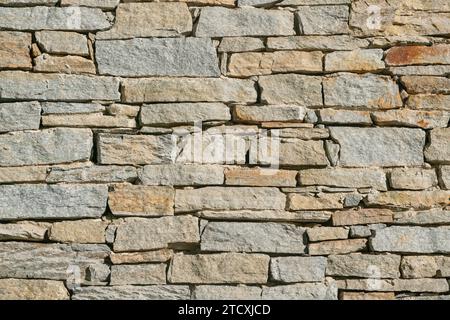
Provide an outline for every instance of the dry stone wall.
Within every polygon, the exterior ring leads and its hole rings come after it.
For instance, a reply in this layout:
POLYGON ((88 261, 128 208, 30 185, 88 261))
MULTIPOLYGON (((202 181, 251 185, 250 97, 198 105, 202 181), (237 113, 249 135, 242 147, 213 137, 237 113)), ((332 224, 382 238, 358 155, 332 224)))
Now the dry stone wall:
POLYGON ((450 257, 450 3, 446 0, 415 1, 347 0, 188 0, 155 2, 140 0, 0 0, 0 299, 444 299, 449 299, 450 257))

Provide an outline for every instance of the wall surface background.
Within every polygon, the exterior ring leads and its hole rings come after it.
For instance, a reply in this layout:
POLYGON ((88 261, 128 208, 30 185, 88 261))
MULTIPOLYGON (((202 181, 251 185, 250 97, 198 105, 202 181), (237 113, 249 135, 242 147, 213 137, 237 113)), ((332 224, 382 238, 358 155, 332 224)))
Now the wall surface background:
POLYGON ((450 3, 446 0, 419 1, 335 0, 193 0, 151 2, 127 0, 0 0, 0 299, 449 299, 450 257, 450 39, 450 3))

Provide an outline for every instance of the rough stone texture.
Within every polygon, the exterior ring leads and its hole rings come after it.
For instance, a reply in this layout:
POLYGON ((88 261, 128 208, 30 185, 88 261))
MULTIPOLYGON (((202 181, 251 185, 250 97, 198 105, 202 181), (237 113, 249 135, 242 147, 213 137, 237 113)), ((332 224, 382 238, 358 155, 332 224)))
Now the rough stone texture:
POLYGON ((10 223, 0 224, 0 240, 4 241, 7 240, 35 241, 40 241, 44 240, 46 234, 48 229, 45 225, 41 225, 36 223, 28 222, 22 222, 20 223, 10 223))
POLYGON ((0 132, 7 132, 25 130, 39 129, 41 108, 38 102, 20 102, 16 103, 0 103, 0 132))
POLYGON ((269 287, 263 287, 262 298, 264 300, 338 300, 337 293, 338 295, 337 288, 333 283, 329 284, 317 283, 305 283, 303 284, 297 284, 281 286, 269 287))
POLYGON ((398 278, 400 275, 399 269, 400 265, 400 256, 391 254, 383 255, 357 254, 350 254, 348 255, 332 255, 328 256, 326 274, 329 276, 350 277, 371 278, 398 278))
POLYGON ((260 287, 239 285, 240 286, 228 286, 224 285, 220 286, 210 285, 200 285, 195 287, 192 294, 192 298, 198 300, 259 300, 261 296, 262 290, 260 287))
POLYGON ((396 126, 417 127, 425 129, 430 129, 438 127, 446 127, 449 121, 450 117, 450 113, 445 111, 432 112, 430 111, 419 111, 403 109, 404 110, 392 110, 381 112, 373 112, 372 115, 374 123, 381 126, 396 126))
POLYGON ((318 194, 317 197, 313 196, 293 193, 288 195, 288 206, 289 210, 317 210, 338 209, 343 208, 343 200, 344 196, 338 193, 336 194, 328 194, 326 193, 318 194))
POLYGON ((103 185, 54 185, 32 184, 23 184, 19 185, 0 185, 0 220, 44 219, 70 219, 88 217, 92 218, 101 216, 104 212, 106 207, 107 191, 107 187, 103 185))
POLYGON ((435 228, 419 227, 393 226, 381 230, 377 230, 371 241, 371 246, 374 251, 416 253, 450 253, 450 242, 448 241, 450 234, 450 227, 437 227, 435 228))
POLYGON ((227 37, 223 38, 218 48, 218 52, 238 52, 255 51, 259 51, 265 48, 264 44, 262 40, 258 38, 238 37, 227 37))
POLYGON ((380 291, 384 292, 388 291, 401 292, 436 292, 434 293, 446 292, 449 290, 449 286, 445 279, 429 279, 426 278, 422 279, 353 279, 345 280, 345 284, 344 288, 349 290, 368 291, 380 291))
POLYGON ((96 42, 96 57, 100 74, 128 77, 143 76, 180 76, 203 77, 219 76, 218 62, 213 45, 210 39, 186 38, 175 38, 155 39, 140 38, 128 40, 105 40, 96 42), (114 55, 110 54, 114 51, 114 55))
POLYGON ((305 108, 298 105, 284 104, 279 105, 261 106, 247 106, 239 105, 234 108, 234 118, 240 122, 253 123, 271 121, 284 121, 301 122, 305 119, 307 111, 305 108))
POLYGON ((0 183, 12 183, 16 182, 20 183, 29 182, 45 182, 47 175, 47 166, 27 166, 25 167, 0 167, 0 183))
POLYGON ((201 217, 210 219, 229 220, 258 221, 281 221, 304 222, 325 222, 329 220, 331 216, 331 212, 325 211, 298 211, 294 212, 290 211, 264 210, 254 211, 250 210, 216 211, 205 210, 198 213, 201 217))
POLYGON ((19 32, 12 32, 2 31, 0 34, 0 69, 31 69, 32 67, 31 58, 29 52, 31 45, 31 34, 19 32))
POLYGON ((413 191, 391 191, 380 193, 369 194, 366 201, 369 206, 384 206, 398 208, 411 208, 424 209, 442 205, 448 205, 450 202, 450 191, 436 190, 438 191, 425 191, 421 192, 413 191))
POLYGON ((349 229, 338 227, 319 227, 315 228, 308 228, 307 231, 308 239, 310 242, 314 242, 328 240, 332 240, 347 239, 349 234, 349 229))
POLYGON ((98 286, 80 287, 75 290, 72 299, 77 300, 185 300, 190 298, 190 291, 188 286, 176 285, 161 285, 141 286, 126 285, 122 286, 102 287, 98 286))
POLYGON ((402 258, 401 267, 402 276, 405 278, 421 278, 444 277, 448 277, 450 274, 450 257, 442 256, 407 256, 402 258))
POLYGON ((113 215, 122 216, 158 216, 173 215, 174 197, 175 193, 172 187, 152 186, 116 185, 113 191, 109 193, 108 201, 108 205, 113 215))
POLYGON ((187 5, 183 3, 121 3, 116 10, 116 20, 114 26, 110 30, 103 32, 97 33, 97 39, 117 39, 178 36, 192 31, 192 20, 187 5))
POLYGON ((100 220, 85 219, 87 220, 66 221, 53 223, 49 230, 48 236, 50 240, 61 242, 88 243, 105 243, 105 231, 107 224, 107 222, 100 220))
POLYGON ((76 168, 53 167, 45 180, 49 183, 56 183, 60 182, 73 183, 98 183, 121 182, 132 182, 136 180, 138 175, 136 168, 129 166, 99 166, 94 165, 86 167, 76 168))
POLYGON ((300 7, 297 12, 296 10, 297 26, 301 33, 307 35, 345 34, 349 33, 348 23, 349 15, 349 10, 347 6, 306 6, 304 7, 300 7))
POLYGON ((259 36, 282 35, 294 35, 294 17, 292 13, 285 11, 268 11, 261 9, 252 9, 248 8, 234 9, 230 9, 215 7, 209 7, 202 10, 200 16, 198 24, 196 29, 195 36, 200 37, 246 36, 259 36))
POLYGON ((211 283, 238 283, 251 284, 264 283, 267 281, 269 264, 269 256, 260 254, 226 253, 221 254, 213 254, 191 255, 176 254, 173 258, 168 275, 168 279, 170 283, 192 283, 196 284, 211 283))
POLYGON ((419 211, 412 211, 412 210, 396 212, 394 214, 394 222, 397 224, 404 224, 425 225, 448 224, 450 221, 450 210, 432 209, 431 210, 419 211))
POLYGON ((332 214, 332 221, 333 225, 337 226, 350 225, 367 224, 378 223, 392 223, 393 219, 393 212, 389 210, 383 209, 363 209, 359 210, 337 211, 332 214))
POLYGON ((372 123, 369 111, 364 111, 342 110, 329 109, 319 110, 320 118, 320 122, 326 124, 340 124, 345 125, 343 124, 364 125, 371 125, 372 123))
POLYGON ((340 294, 340 299, 343 300, 394 300, 396 295, 392 292, 343 292, 341 293, 340 294))
POLYGON ((309 244, 308 249, 308 253, 311 255, 318 255, 341 254, 345 254, 360 251, 365 249, 366 247, 367 240, 363 239, 351 239, 347 240, 339 240, 319 242, 315 243, 309 244))
POLYGON ((267 45, 269 49, 284 50, 322 50, 326 51, 335 50, 355 50, 355 49, 367 47, 369 43, 368 40, 351 37, 346 35, 332 36, 310 36, 304 35, 306 36, 273 37, 269 37, 267 41, 267 45))
POLYGON ((166 264, 140 264, 138 265, 115 265, 111 267, 111 276, 110 285, 116 286, 117 285, 121 285, 136 284, 140 285, 157 284, 166 284, 166 264))
POLYGON ((441 93, 446 94, 450 94, 450 79, 445 77, 423 76, 404 76, 400 78, 402 82, 406 88, 406 91, 410 94, 432 93, 439 94, 441 93))
POLYGON ((201 238, 201 249, 205 251, 225 251, 248 252, 292 253, 304 253, 305 249, 304 237, 305 229, 291 224, 264 223, 236 222, 209 222, 203 230, 201 238))
POLYGON ((118 225, 114 245, 114 251, 118 252, 129 251, 139 251, 166 248, 171 245, 184 244, 193 244, 199 242, 200 238, 197 218, 187 215, 182 216, 153 218, 148 219, 144 218, 126 218, 122 224, 118 225))
POLYGON ((395 47, 388 50, 386 56, 385 60, 388 65, 393 66, 407 65, 424 64, 450 64, 450 46, 448 45, 442 44, 429 47, 430 46, 415 46, 395 47))
POLYGON ((450 166, 441 166, 439 170, 440 174, 441 183, 445 189, 450 190, 450 166))
POLYGON ((421 165, 423 162, 423 148, 425 144, 425 135, 423 131, 418 129, 394 128, 361 128, 339 127, 330 127, 330 135, 340 144, 340 164, 343 166, 389 166, 412 165, 421 165))
POLYGON ((338 71, 350 71, 359 72, 374 71, 384 69, 385 65, 382 60, 383 56, 383 50, 379 49, 372 49, 362 50, 358 49, 358 50, 349 51, 335 52, 330 53, 325 56, 325 71, 337 72, 338 71))
POLYGON ((94 7, 108 10, 116 8, 118 5, 120 0, 61 0, 61 6, 65 7, 66 6, 74 6, 78 5, 79 6, 94 7))
POLYGON ((391 186, 395 189, 399 189, 420 190, 430 188, 437 185, 438 182, 435 170, 428 170, 413 168, 404 169, 402 168, 396 168, 391 171, 390 176, 390 182, 391 186))
POLYGON ((172 258, 173 254, 172 250, 168 249, 160 249, 160 250, 137 252, 125 253, 111 253, 110 258, 111 262, 116 265, 123 264, 136 264, 150 262, 166 262, 172 258))
POLYGON ((289 187, 296 187, 296 180, 297 172, 290 170, 284 170, 260 168, 227 168, 225 171, 225 185, 266 186, 289 187))
POLYGON ((41 72, 54 72, 74 74, 96 74, 96 69, 95 64, 90 60, 82 57, 76 56, 52 56, 47 54, 43 54, 38 57, 34 59, 34 71, 41 72))
POLYGON ((414 109, 437 110, 450 110, 449 104, 450 100, 450 95, 442 95, 436 94, 438 95, 428 94, 419 94, 415 95, 410 95, 407 101, 407 107, 414 109))
POLYGON ((89 55, 88 42, 87 37, 79 33, 71 32, 45 31, 35 32, 36 41, 40 47, 43 51, 52 54, 56 54, 88 56, 89 55))
POLYGON ((142 183, 146 185, 187 185, 185 186, 194 185, 219 185, 224 183, 224 169, 222 166, 212 165, 184 165, 174 164, 172 165, 155 165, 145 166, 140 176, 142 183))
POLYGON ((62 281, 42 280, 9 279, 0 279, 0 299, 3 300, 68 300, 70 297, 68 292, 62 281))
POLYGON ((427 162, 435 163, 450 164, 450 128, 439 128, 431 131, 430 134, 430 143, 425 149, 424 155, 427 162))
POLYGON ((272 258, 270 265, 270 275, 274 280, 286 283, 301 282, 319 282, 325 280, 325 268, 327 268, 327 260, 323 257, 279 257, 277 258, 272 258))

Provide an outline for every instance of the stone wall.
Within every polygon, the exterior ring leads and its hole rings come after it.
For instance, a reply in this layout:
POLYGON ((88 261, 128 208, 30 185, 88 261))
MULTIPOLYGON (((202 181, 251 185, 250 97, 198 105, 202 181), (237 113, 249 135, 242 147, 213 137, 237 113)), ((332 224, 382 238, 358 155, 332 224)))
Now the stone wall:
POLYGON ((450 127, 450 3, 446 0, 415 1, 351 0, 188 0, 155 2, 140 0, 0 0, 0 299, 450 299, 450 127))

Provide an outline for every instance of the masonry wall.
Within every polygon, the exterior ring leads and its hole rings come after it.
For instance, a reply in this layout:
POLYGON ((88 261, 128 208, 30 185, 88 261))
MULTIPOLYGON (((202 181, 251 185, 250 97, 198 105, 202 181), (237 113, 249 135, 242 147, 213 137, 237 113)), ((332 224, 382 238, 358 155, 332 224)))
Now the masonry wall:
POLYGON ((189 0, 161 2, 122 0, 0 0, 0 299, 449 299, 450 257, 450 41, 450 3, 446 0, 414 1, 338 0, 189 0))

